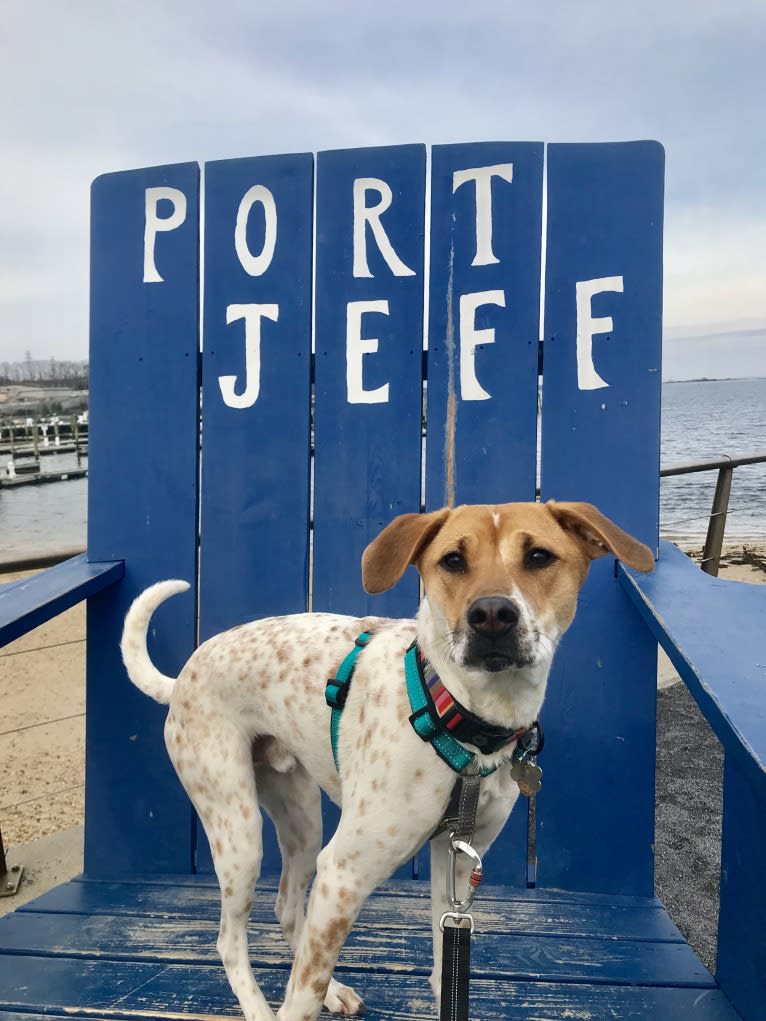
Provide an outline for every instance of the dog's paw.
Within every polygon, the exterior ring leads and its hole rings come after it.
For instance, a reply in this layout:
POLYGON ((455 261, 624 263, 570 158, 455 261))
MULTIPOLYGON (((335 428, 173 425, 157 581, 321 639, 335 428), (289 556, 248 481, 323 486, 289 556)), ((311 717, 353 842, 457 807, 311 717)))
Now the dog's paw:
POLYGON ((336 981, 331 979, 324 1002, 325 1008, 332 1013, 352 1016, 361 1015, 364 1011, 364 1002, 353 989, 336 981))

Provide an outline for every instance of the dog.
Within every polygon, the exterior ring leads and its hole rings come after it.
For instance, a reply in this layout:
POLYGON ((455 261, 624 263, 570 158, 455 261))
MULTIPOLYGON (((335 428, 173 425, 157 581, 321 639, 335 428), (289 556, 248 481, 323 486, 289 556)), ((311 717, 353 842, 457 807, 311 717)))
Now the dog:
MULTIPOLYGON (((454 770, 413 729, 402 659, 413 641, 457 703, 480 720, 514 735, 531 727, 541 711, 554 650, 573 619, 579 591, 593 559, 609 553, 642 573, 654 569, 652 552, 587 503, 552 502, 459 507, 397 517, 369 544, 362 558, 362 581, 370 595, 392 588, 411 564, 420 572, 424 593, 416 619, 404 620, 311 613, 269 618, 241 625, 208 640, 196 650, 175 680, 160 673, 148 657, 146 637, 151 615, 165 599, 189 587, 184 581, 164 581, 146 589, 127 613, 120 650, 130 679, 141 691, 170 707, 164 729, 168 753, 206 831, 221 892, 221 916, 217 946, 230 984, 247 1021, 275 1018, 253 975, 248 956, 247 925, 262 855, 262 808, 274 820, 283 861, 275 912, 295 958, 278 1021, 314 1021, 322 1008, 349 1016, 363 1012, 363 1002, 354 990, 332 978, 339 952, 367 896, 435 834, 457 780, 454 770), (364 630, 372 636, 359 655, 338 731, 338 770, 333 755, 324 686, 364 630), (336 832, 322 850, 320 788, 343 809, 336 832)), ((510 765, 516 740, 489 754, 467 745, 481 768, 499 767, 482 780, 472 846, 483 855, 501 830, 520 793, 510 765)), ((441 970, 439 920, 446 906, 447 836, 432 839, 433 989, 438 999, 441 970)))

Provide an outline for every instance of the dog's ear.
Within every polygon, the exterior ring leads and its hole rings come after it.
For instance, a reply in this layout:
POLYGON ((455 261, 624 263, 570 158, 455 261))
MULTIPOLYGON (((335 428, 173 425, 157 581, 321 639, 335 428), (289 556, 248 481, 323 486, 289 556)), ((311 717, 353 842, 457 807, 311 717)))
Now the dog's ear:
POLYGON ((594 559, 610 552, 626 565, 644 573, 651 572, 655 565, 654 557, 648 547, 621 529, 591 504, 580 502, 558 502, 550 500, 546 505, 560 526, 570 533, 580 544, 590 559, 594 559))
POLYGON ((362 559, 362 575, 364 590, 370 594, 378 594, 391 588, 402 576, 409 565, 415 562, 449 515, 449 507, 427 514, 411 513, 398 516, 366 547, 362 559))

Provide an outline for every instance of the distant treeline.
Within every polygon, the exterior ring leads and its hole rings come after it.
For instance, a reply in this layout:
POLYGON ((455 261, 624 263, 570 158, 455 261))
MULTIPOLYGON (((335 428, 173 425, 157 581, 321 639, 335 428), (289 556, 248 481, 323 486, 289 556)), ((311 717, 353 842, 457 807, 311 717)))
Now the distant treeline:
POLYGON ((54 358, 36 359, 28 352, 24 360, 19 362, 0 361, 0 384, 35 384, 41 386, 54 386, 63 384, 72 389, 88 389, 88 362, 59 360, 54 358))

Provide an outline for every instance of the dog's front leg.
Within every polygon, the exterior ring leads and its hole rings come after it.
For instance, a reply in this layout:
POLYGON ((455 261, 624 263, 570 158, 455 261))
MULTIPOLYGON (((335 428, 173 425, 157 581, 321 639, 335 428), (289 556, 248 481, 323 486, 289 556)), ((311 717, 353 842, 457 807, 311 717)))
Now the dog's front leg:
POLYGON ((369 803, 362 800, 352 809, 345 804, 337 832, 317 858, 317 871, 310 895, 304 927, 301 934, 283 1005, 278 1012, 278 1021, 314 1021, 321 1009, 337 959, 348 934, 369 894, 415 852, 425 839, 422 820, 425 816, 426 833, 431 822, 426 805, 420 817, 416 812, 403 818, 395 814, 396 806, 387 811, 383 806, 376 806, 376 816, 372 820, 369 803), (363 818, 365 806, 369 814, 363 818))

